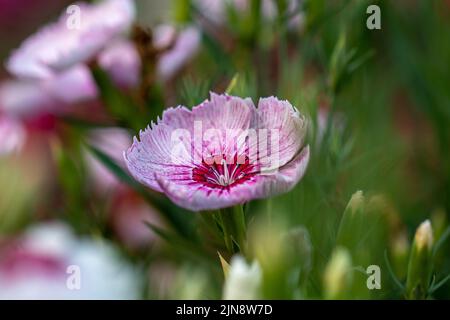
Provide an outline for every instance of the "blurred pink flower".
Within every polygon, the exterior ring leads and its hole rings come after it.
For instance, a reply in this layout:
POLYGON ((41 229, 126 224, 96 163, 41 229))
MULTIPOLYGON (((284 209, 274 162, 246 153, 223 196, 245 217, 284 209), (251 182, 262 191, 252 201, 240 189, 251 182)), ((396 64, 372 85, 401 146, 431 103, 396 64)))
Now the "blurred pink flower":
POLYGON ((21 238, 3 247, 0 251, 0 299, 135 299, 139 297, 140 286, 138 274, 135 269, 121 259, 120 255, 106 242, 96 242, 92 240, 78 240, 66 226, 58 223, 48 223, 35 226, 26 232, 21 238), (77 281, 70 282, 70 277, 76 276, 77 269, 79 277, 79 287, 70 287, 77 284, 77 281))
POLYGON ((132 249, 141 249, 150 245, 153 247, 158 243, 159 237, 144 223, 147 222, 159 227, 163 227, 163 224, 160 218, 157 209, 151 206, 147 202, 130 190, 123 190, 119 195, 115 197, 111 213, 112 225, 113 229, 123 244, 132 249))
POLYGON ((127 167, 135 179, 156 191, 163 192, 178 205, 195 211, 228 207, 254 199, 269 197, 289 190, 297 184, 305 172, 309 157, 309 147, 303 145, 306 132, 306 119, 288 102, 279 100, 273 97, 260 99, 257 109, 250 98, 245 99, 226 95, 217 95, 212 93, 211 98, 190 110, 185 107, 169 108, 163 114, 162 118, 140 133, 140 141, 135 137, 133 144, 124 154, 127 167))
POLYGON ((58 101, 70 104, 92 99, 97 96, 97 89, 89 69, 84 65, 81 64, 64 71, 60 73, 55 77, 41 83, 45 91, 51 96, 58 100, 58 101))
POLYGON ((27 118, 38 117, 43 114, 59 114, 67 111, 69 105, 94 99, 98 94, 95 82, 87 65, 91 61, 97 59, 100 66, 106 70, 117 84, 124 87, 137 85, 140 63, 139 58, 131 42, 124 40, 125 34, 133 23, 135 14, 134 2, 130 0, 105 0, 95 5, 80 3, 75 4, 80 10, 80 23, 79 28, 69 22, 70 14, 76 14, 69 8, 77 8, 71 5, 58 21, 45 27, 36 34, 28 38, 10 57, 6 64, 7 69, 18 78, 0 84, 0 110, 6 113, 27 118))
POLYGON ((133 87, 137 85, 139 81, 139 72, 141 65, 140 57, 133 43, 122 39, 114 42, 101 52, 98 58, 98 62, 102 69, 106 70, 114 82, 121 87, 133 87))
POLYGON ((26 132, 21 123, 14 119, 0 114, 0 156, 6 155, 10 154, 14 152, 20 151, 25 142, 26 138, 26 132))
POLYGON ((6 64, 7 69, 17 77, 45 79, 51 77, 60 72, 77 64, 87 62, 95 57, 110 42, 126 33, 135 19, 135 8, 132 0, 105 0, 97 4, 76 3, 80 11, 80 26, 70 24, 71 12, 64 12, 58 21, 46 26, 23 42, 21 46, 13 52, 6 64))
MULTIPOLYGON (((125 163, 123 157, 123 151, 130 145, 132 138, 127 130, 120 128, 105 128, 92 130, 89 134, 89 143, 112 159, 118 165, 125 168, 125 163)), ((110 192, 120 187, 121 183, 111 171, 107 168, 96 158, 90 152, 86 151, 85 156, 90 177, 91 183, 93 185, 96 192, 103 194, 110 192)))
POLYGON ((33 116, 49 108, 53 105, 53 99, 43 91, 43 89, 39 84, 34 81, 8 80, 0 83, 0 111, 7 114, 13 115, 17 117, 33 116))
POLYGON ((171 79, 175 75, 185 66, 188 61, 194 57, 198 50, 200 45, 201 37, 200 31, 196 27, 190 26, 182 30, 177 33, 175 27, 171 25, 158 25, 154 31, 154 46, 161 49, 171 45, 174 40, 173 46, 170 49, 163 53, 158 62, 157 68, 158 76, 164 81, 171 79))
POLYGON ((65 111, 67 105, 92 99, 97 96, 97 89, 89 70, 86 65, 78 65, 64 71, 53 77, 43 80, 38 81, 34 80, 8 80, 0 84, 0 110, 6 113, 21 117, 30 118, 45 113, 61 113, 65 111))
MULTIPOLYGON (((155 242, 156 236, 143 221, 147 221, 158 226, 162 225, 156 209, 152 207, 146 202, 132 191, 124 184, 90 152, 86 151, 85 157, 89 174, 90 185, 94 187, 94 192, 101 196, 109 196, 113 193, 111 208, 109 217, 113 228, 115 232, 123 243, 131 249, 138 249, 155 242)), ((123 151, 130 145, 132 138, 127 130, 120 128, 93 129, 89 135, 89 143, 96 148, 104 153, 112 159, 116 164, 125 169, 125 162, 123 156, 123 151)))

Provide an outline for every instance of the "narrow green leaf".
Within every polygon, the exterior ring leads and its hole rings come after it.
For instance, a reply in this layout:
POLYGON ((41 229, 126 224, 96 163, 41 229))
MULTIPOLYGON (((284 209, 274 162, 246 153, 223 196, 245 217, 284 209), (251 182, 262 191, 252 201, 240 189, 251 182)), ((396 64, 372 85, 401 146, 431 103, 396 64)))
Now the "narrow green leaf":
POLYGON ((446 229, 440 237, 438 241, 436 243, 433 248, 433 257, 435 257, 438 251, 449 237, 450 237, 450 226, 446 228, 446 229))
POLYGON ((226 90, 225 89, 225 93, 230 94, 231 94, 237 83, 239 79, 239 73, 236 73, 231 80, 226 90))
POLYGON ((450 274, 443 279, 435 285, 434 286, 434 282, 430 287, 431 287, 428 293, 429 294, 431 295, 432 294, 441 287, 447 282, 450 280, 450 274))
POLYGON ((142 118, 139 114, 137 107, 129 97, 124 94, 114 85, 106 72, 97 67, 93 67, 91 71, 100 93, 100 96, 106 107, 113 117, 114 117, 119 121, 126 121, 133 129, 137 131, 145 126, 142 118))
POLYGON ((396 276, 395 273, 394 273, 388 258, 387 251, 385 251, 384 254, 385 262, 388 269, 388 271, 395 284, 399 287, 399 289, 403 292, 405 291, 405 287, 404 286, 396 276))

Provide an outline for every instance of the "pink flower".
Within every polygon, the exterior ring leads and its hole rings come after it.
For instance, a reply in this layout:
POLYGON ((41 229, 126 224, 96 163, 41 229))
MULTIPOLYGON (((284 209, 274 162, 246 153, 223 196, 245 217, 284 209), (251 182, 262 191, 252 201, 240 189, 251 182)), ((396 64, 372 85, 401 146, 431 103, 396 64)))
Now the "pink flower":
POLYGON ((120 242, 130 249, 142 249, 150 246, 154 249, 159 243, 159 236, 147 226, 145 221, 161 228, 165 227, 160 218, 160 214, 157 209, 151 206, 143 199, 133 191, 121 189, 123 190, 114 198, 110 216, 112 228, 120 240, 120 242))
POLYGON ((64 112, 69 105, 94 99, 98 94, 96 85, 87 64, 92 61, 97 60, 99 65, 108 72, 115 83, 120 86, 125 87, 135 86, 138 82, 140 63, 139 57, 132 43, 125 39, 125 34, 133 23, 135 14, 134 2, 130 0, 105 0, 95 5, 80 3, 70 6, 58 21, 45 27, 34 35, 25 40, 19 48, 13 52, 6 64, 7 69, 19 78, 0 84, 0 108, 6 113, 28 117, 33 117, 48 113, 52 114, 64 112))
POLYGON ((129 41, 121 39, 108 46, 105 50, 101 52, 98 58, 98 62, 101 67, 108 72, 114 83, 122 87, 133 87, 137 85, 139 81, 139 72, 141 65, 140 57, 133 43, 129 41))
POLYGON ((257 109, 250 98, 245 99, 226 95, 219 95, 212 93, 211 98, 190 110, 185 107, 170 108, 165 111, 161 119, 140 133, 140 141, 135 137, 133 144, 124 154, 127 167, 134 178, 145 185, 157 191, 165 193, 176 204, 194 211, 228 207, 254 199, 264 198, 288 191, 296 185, 305 172, 309 157, 309 147, 303 145, 306 132, 306 119, 288 102, 279 100, 273 97, 260 99, 257 109))
POLYGON ((156 27, 154 33, 154 45, 158 48, 164 48, 170 46, 173 40, 174 41, 173 45, 170 49, 163 53, 158 63, 157 68, 158 76, 164 81, 171 79, 175 75, 183 68, 188 61, 192 59, 199 49, 201 38, 200 31, 195 27, 191 26, 184 29, 177 34, 175 27, 170 25, 161 25, 156 27))
POLYGON ((26 139, 26 132, 21 123, 12 118, 5 116, 0 115, 0 156, 9 154, 20 150, 24 144, 26 139))
POLYGON ((124 34, 130 27, 134 20, 135 14, 134 4, 132 0, 105 0, 95 5, 79 3, 68 8, 79 8, 79 26, 76 22, 76 10, 64 12, 58 21, 45 27, 29 38, 14 52, 7 62, 6 67, 13 74, 20 77, 41 79, 53 76, 62 70, 69 68, 79 63, 88 61, 96 56, 108 43, 124 34))
POLYGON ((67 226, 55 222, 33 226, 22 236, 14 241, 8 242, 0 248, 0 299, 138 299, 140 293, 139 276, 137 270, 124 261, 115 249, 107 241, 102 243, 87 239, 77 239, 67 226))
POLYGON ((71 68, 59 74, 55 77, 41 83, 45 90, 55 99, 64 103, 70 104, 93 99, 97 96, 97 87, 87 66, 81 64, 71 68))
POLYGON ((28 115, 34 116, 37 110, 41 111, 49 108, 52 103, 52 99, 48 95, 43 92, 42 88, 33 81, 8 80, 0 83, 0 112, 20 117, 28 115))
POLYGON ((43 113, 62 113, 67 105, 92 99, 97 96, 97 89, 89 70, 85 65, 78 65, 64 71, 53 77, 42 80, 9 80, 0 84, 0 110, 6 113, 22 117, 33 117, 43 113))

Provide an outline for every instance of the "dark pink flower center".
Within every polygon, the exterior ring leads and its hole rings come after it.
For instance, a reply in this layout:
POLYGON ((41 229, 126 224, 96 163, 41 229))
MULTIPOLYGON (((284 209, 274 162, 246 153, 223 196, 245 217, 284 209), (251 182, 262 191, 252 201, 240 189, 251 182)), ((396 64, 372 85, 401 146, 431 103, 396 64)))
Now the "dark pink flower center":
POLYGON ((210 188, 221 189, 225 189, 229 190, 232 187, 250 180, 257 172, 254 165, 250 164, 249 160, 246 156, 244 161, 241 158, 239 162, 236 156, 231 163, 227 163, 224 157, 214 157, 215 161, 207 161, 203 160, 201 165, 193 169, 192 177, 194 181, 210 188))

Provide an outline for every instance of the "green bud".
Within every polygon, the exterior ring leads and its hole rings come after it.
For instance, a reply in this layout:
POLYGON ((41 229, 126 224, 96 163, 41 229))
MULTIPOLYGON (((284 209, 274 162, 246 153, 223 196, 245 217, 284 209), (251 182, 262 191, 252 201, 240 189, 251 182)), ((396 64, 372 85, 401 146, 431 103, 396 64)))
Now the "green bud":
POLYGON ((406 232, 399 232, 394 236, 390 242, 391 254, 393 262, 393 265, 395 273, 399 279, 405 279, 408 265, 408 257, 410 249, 410 244, 406 232))
POLYGON ((295 288, 298 288, 298 276, 294 277, 294 268, 299 266, 294 263, 292 247, 287 245, 285 236, 286 230, 283 223, 277 220, 273 220, 270 222, 258 220, 253 223, 249 232, 249 256, 258 261, 263 271, 263 278, 262 287, 263 299, 293 299, 295 288))
POLYGON ((365 198, 362 191, 358 191, 354 193, 349 201, 342 217, 337 236, 337 245, 343 246, 348 248, 352 248, 356 246, 360 240, 363 232, 365 223, 364 211, 365 205, 365 198))
POLYGON ((337 247, 334 251, 331 258, 326 267, 324 274, 324 293, 326 299, 346 299, 346 293, 350 288, 352 284, 353 280, 352 269, 352 261, 351 256, 349 252, 346 248, 342 247, 337 247))
POLYGON ((201 269, 186 265, 181 267, 176 274, 170 289, 169 296, 170 299, 181 300, 193 300, 206 299, 208 294, 211 289, 211 280, 207 274, 201 269))
POLYGON ((290 249, 289 253, 292 255, 292 259, 295 265, 299 266, 299 282, 303 284, 306 282, 308 274, 311 270, 312 264, 312 246, 309 233, 307 229, 303 226, 299 226, 289 230, 285 234, 285 243, 290 249))
POLYGON ((406 289, 406 297, 409 299, 423 299, 427 297, 430 282, 432 267, 432 265, 433 230, 430 221, 426 220, 417 228, 414 239, 410 255, 408 270, 406 289))

